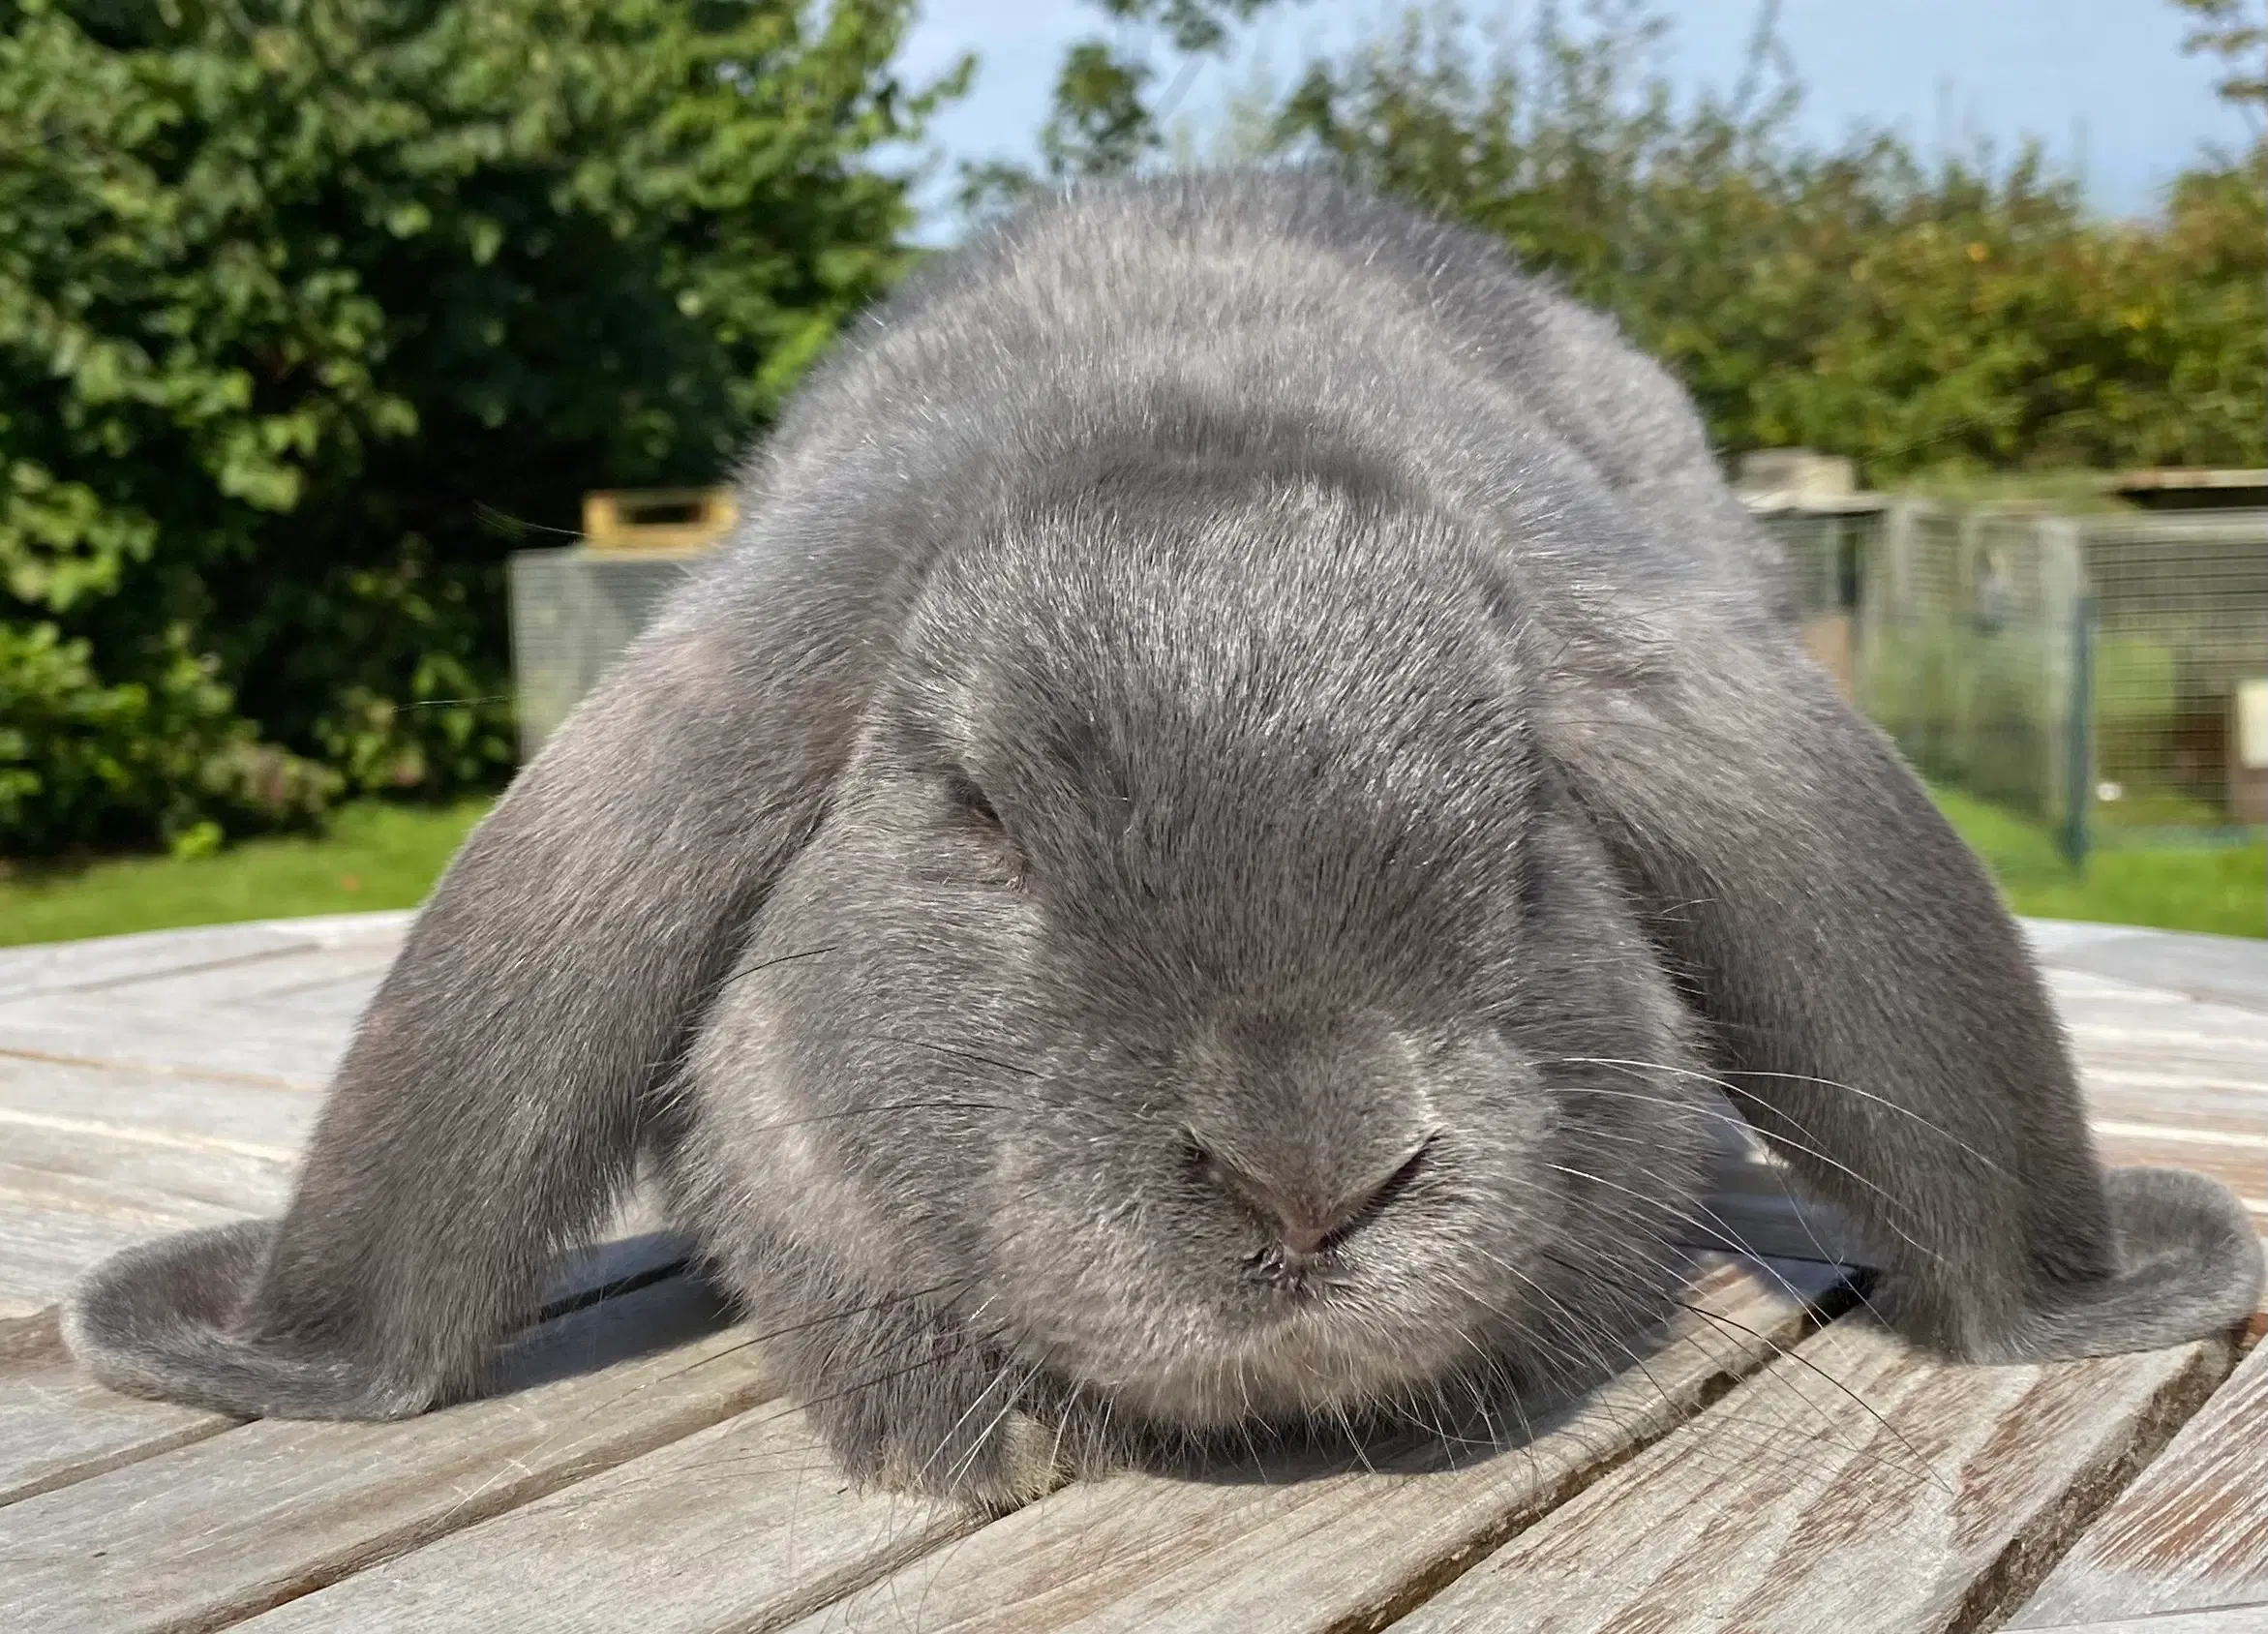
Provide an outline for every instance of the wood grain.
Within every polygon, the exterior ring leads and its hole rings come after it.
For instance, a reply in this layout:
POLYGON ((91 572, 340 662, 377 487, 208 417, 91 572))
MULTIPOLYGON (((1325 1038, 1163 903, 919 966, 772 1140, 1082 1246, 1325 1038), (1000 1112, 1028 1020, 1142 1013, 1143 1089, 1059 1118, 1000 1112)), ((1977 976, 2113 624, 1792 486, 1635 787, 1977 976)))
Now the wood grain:
POLYGON ((2259 944, 2251 939, 2132 929, 2125 934, 2088 938, 2058 949, 2048 958, 2054 966, 2114 978, 2138 985, 2179 992, 2190 997, 2268 1014, 2268 962, 2261 959, 2259 944))
POLYGON ((303 1089, 281 1088, 132 1069, 95 1067, 0 1057, 0 1144, 8 1140, 10 1128, 30 1122, 66 1130, 82 1130, 97 1137, 190 1150, 208 1149, 280 1162, 296 1162, 319 1108, 321 1096, 303 1089))
POLYGON ((260 1634, 421 1634, 425 1631, 610 1634, 633 1616, 639 1634, 680 1634, 772 1627, 813 1611, 974 1528, 976 1519, 954 1505, 848 1490, 799 1411, 772 1403, 241 1624, 260 1634))
MULTIPOLYGON (((52 1307, 0 1335, 0 1505, 63 1487, 213 1435, 238 1422, 226 1416, 121 1396, 102 1386, 76 1367, 64 1347, 52 1307)), ((620 1211, 606 1240, 564 1256, 544 1293, 547 1310, 559 1315, 648 1285, 686 1261, 689 1250, 685 1241, 651 1229, 651 1208, 635 1200, 620 1211)))
POLYGON ((148 1223, 154 1226, 202 1224, 274 1212, 284 1200, 296 1157, 287 1151, 257 1154, 213 1143, 123 1138, 92 1122, 56 1117, 0 1115, 0 1196, 24 1204, 148 1223))
POLYGON ((541 1328, 514 1356, 511 1392, 391 1425, 256 1421, 0 1509, 0 1559, 7 1560, 14 1625, 52 1632, 206 1629, 233 1621, 693 1433, 767 1399, 773 1391, 744 1335, 722 1328, 712 1295, 679 1279, 591 1308, 541 1328))
MULTIPOLYGON (((1196 1480, 1140 1473, 1074 1484, 797 1625, 801 1634, 909 1630, 1029 1634, 1172 1628, 1178 1634, 1368 1627, 1422 1594, 1426 1587, 1628 1452, 1676 1425, 1726 1379, 1758 1365, 1801 1327, 1803 1308, 1767 1279, 1727 1268, 1698 1289, 1693 1303, 1709 1315, 1689 1316, 1655 1355, 1571 1411, 1543 1424, 1531 1444, 1444 1468, 1437 1442, 1420 1444, 1366 1472, 1296 1465, 1211 1471, 1196 1480)), ((1798 1268, 1813 1292, 1830 1281, 1814 1268, 1798 1268)))
POLYGON ((275 923, 257 923, 0 949, 0 999, 14 999, 37 994, 111 986, 157 975, 269 956, 318 946, 314 936, 275 923))
POLYGON ((376 993, 384 973, 382 968, 369 973, 277 990, 237 1008, 253 1016, 271 1012, 306 1020, 325 1021, 348 1028, 358 1022, 376 993))
POLYGON ((0 1058, 181 1074, 285 1087, 319 1088, 327 1082, 346 1045, 349 1029, 332 1019, 302 1019, 281 1013, 264 1014, 257 1022, 215 1009, 155 1009, 136 1006, 130 993, 63 993, 0 1003, 0 1058))
POLYGON ((2163 1452, 2086 1532, 2008 1626, 2020 1629, 2268 1600, 2268 1347, 2256 1348, 2163 1452))
POLYGON ((416 917, 417 909, 392 909, 292 918, 261 922, 273 928, 284 928, 311 938, 323 948, 359 945, 400 948, 416 917))
POLYGON ((2082 1624, 2065 1624, 2040 1634, 2261 1634, 2268 1626, 2268 1603, 2254 1603, 2204 1611, 2128 1619, 2082 1624))
POLYGON ((18 1203, 0 1196, 0 1241, 7 1249, 0 1256, 0 1320, 12 1322, 34 1316, 53 1305, 83 1271, 103 1258, 166 1229, 144 1220, 117 1219, 18 1203))
POLYGON ((104 1388, 76 1367, 63 1344, 54 1311, 46 1311, 0 1340, 0 1506, 216 1435, 238 1421, 226 1416, 123 1396, 104 1388))
POLYGON ((386 959, 401 946, 412 915, 399 910, 378 913, 249 922, 0 949, 0 1002, 47 993, 123 989, 185 972, 257 966, 269 960, 315 953, 352 951, 360 959, 386 959))
POLYGON ((365 993, 374 989, 396 954, 390 940, 374 944, 356 943, 328 948, 313 945, 287 954, 189 970, 137 981, 118 995, 133 1005, 175 1011, 217 1007, 252 1011, 277 1010, 288 1012, 296 995, 347 985, 365 993))
POLYGON ((2219 1340, 2145 1354, 2038 1367, 1969 1368, 1934 1362, 1860 1317, 1846 1317, 1528 1529, 1398 1625, 1397 1634, 1465 1631, 1799 1634, 1924 1634, 1966 1625, 2019 1595, 2077 1528, 2163 1439, 2226 1371, 2229 1347, 2219 1340))
POLYGON ((277 1211, 286 1199, 297 1159, 290 1147, 243 1138, 246 1133, 280 1135, 312 1114, 314 1097, 18 1061, 0 1065, 0 1316, 20 1317, 51 1304, 102 1257, 140 1239, 176 1229, 277 1211), (170 1115, 190 1127, 169 1128, 158 1120, 170 1115), (207 1093, 220 1098, 214 1106, 199 1106, 207 1093))

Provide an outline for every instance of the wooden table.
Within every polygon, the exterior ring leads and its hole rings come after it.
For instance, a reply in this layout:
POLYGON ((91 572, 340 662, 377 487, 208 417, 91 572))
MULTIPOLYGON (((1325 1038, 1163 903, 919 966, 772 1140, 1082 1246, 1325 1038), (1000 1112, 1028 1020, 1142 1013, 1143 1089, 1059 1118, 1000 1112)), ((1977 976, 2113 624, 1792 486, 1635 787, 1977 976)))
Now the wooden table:
MULTIPOLYGON (((0 953, 0 1627, 9 1629, 509 1630, 930 1630, 1533 1631, 2127 1629, 2128 1634, 2228 1634, 2268 1629, 2268 1353, 2225 1342, 2056 1367, 1968 1369, 1921 1359, 1869 1325, 1813 1224, 1773 1214, 1771 1185, 1731 1180, 1725 1204, 1779 1257, 1713 1262, 1682 1328, 1640 1368, 1516 1450, 1444 1469, 1416 1455, 1375 1470, 1086 1481, 983 1528, 935 1503, 847 1492, 745 1338, 681 1270, 679 1244, 636 1229, 563 1267, 550 1316, 516 1345, 504 1392, 396 1426, 249 1422, 112 1396, 78 1377, 59 1347, 53 1302, 99 1256, 156 1232, 276 1209, 349 1024, 401 938, 405 916, 378 915, 149 935, 0 953)), ((2189 1165, 2231 1180, 2268 1224, 2268 944, 2043 923, 2032 926, 2081 1058, 2107 1157, 2189 1165)))

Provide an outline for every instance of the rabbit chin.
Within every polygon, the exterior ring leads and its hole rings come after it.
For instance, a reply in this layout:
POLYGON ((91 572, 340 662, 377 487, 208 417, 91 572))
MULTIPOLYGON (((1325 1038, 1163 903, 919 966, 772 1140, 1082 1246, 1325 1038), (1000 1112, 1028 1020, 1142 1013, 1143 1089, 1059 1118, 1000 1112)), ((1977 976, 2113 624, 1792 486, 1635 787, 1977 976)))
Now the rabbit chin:
POLYGON ((1473 1335, 1452 1320, 1417 1320, 1341 1293, 1286 1297, 1280 1312, 1234 1332, 1202 1337, 1153 1329, 1143 1342, 1033 1358, 1065 1385, 1106 1401, 1114 1413, 1133 1416, 1162 1430, 1197 1434, 1260 1426, 1290 1427, 1307 1423, 1345 1424, 1389 1405, 1432 1401, 1444 1380, 1470 1372, 1483 1355, 1473 1335))

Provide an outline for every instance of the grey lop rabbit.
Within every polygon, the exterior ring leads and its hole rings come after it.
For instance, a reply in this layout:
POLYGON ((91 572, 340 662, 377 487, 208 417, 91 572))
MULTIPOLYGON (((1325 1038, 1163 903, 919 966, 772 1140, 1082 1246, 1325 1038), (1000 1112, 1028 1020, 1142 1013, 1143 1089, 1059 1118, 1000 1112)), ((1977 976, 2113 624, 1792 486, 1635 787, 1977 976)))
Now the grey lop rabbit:
POLYGON ((2261 1289, 2260 1250, 2227 1192, 2180 1170, 2099 1169, 2056 1020, 1995 890, 1897 758, 1799 650, 1775 557, 1722 483, 1683 395, 1602 318, 1516 271, 1494 245, 1305 175, 1219 175, 1104 187, 1043 204, 911 280, 809 381, 744 477, 743 525, 520 776, 449 868, 356 1031, 286 1217, 160 1240, 98 1268, 66 1313, 76 1353, 113 1387, 251 1415, 389 1418, 471 1393, 557 1252, 590 1230, 644 1160, 852 1473, 1003 1506, 1060 1479, 1065 1464, 1229 1432, 1369 1418, 1569 1386, 1633 1352, 1675 1297, 1718 1081, 1800 1178, 1879 1240, 1896 1322, 1915 1343, 1983 1363, 2154 1347, 2240 1320, 2261 1289))

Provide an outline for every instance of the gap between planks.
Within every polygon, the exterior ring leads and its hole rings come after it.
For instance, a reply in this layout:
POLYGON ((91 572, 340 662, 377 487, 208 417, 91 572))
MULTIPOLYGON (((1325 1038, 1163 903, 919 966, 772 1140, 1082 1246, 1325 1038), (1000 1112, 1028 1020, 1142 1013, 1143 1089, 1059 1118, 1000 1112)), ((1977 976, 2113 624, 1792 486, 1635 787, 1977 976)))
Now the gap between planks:
POLYGON ((924 1634, 1128 1634, 1167 1627, 1179 1634, 1249 1634, 1253 1631, 1377 1628, 1469 1566, 1508 1535, 1613 1469, 1791 1344, 1815 1318, 1814 1296, 1839 1307, 1847 1296, 1839 1276, 1805 1265, 1787 1272, 1807 1282, 1785 1291, 1778 1271, 1721 1268, 1700 1286, 1668 1342, 1632 1368, 1536 1427, 1527 1443, 1458 1463, 1435 1440, 1419 1440, 1363 1472, 1288 1465, 1214 1471, 1195 1479, 1138 1472, 1077 1482, 795 1624, 795 1634, 922 1629, 924 1634))
MULTIPOLYGON (((507 1398, 393 1426, 249 1425, 0 1512, 0 1556, 31 1568, 23 1602, 42 1627, 170 1630, 217 1627, 283 1601, 261 1629, 599 1628, 619 1626, 626 1606, 604 1587, 626 1571, 640 1578, 636 1616, 643 1630, 775 1627, 956 1540, 963 1548, 984 1537, 965 1515, 931 1503, 845 1493, 801 1417, 759 1388, 743 1403, 596 1465, 561 1474, 552 1454, 493 1444, 507 1398), (483 1492, 482 1502, 439 1504, 417 1459, 447 1462, 456 1487, 483 1492), (107 1550, 112 1577, 70 1570, 72 1540, 107 1550), (550 1583, 587 1577, 591 1592, 527 1598, 530 1569, 550 1583), (280 1558, 272 1532, 288 1533, 299 1558, 280 1558), (682 1525, 641 1525, 673 1511, 682 1525)), ((1605 1466, 1765 1358, 1804 1321, 1803 1307, 1749 1272, 1718 1269, 1695 1292, 1711 1316, 1685 1318, 1698 1331, 1609 1388, 1632 1399, 1588 1403, 1572 1425, 1535 1448, 1445 1475, 1429 1490, 1437 1505, 1457 1491, 1497 1525, 1510 1498, 1485 1489, 1543 1480, 1554 1499, 1567 1481, 1605 1466), (1678 1399, 1643 1410, 1657 1384, 1678 1399)), ((1168 1481, 1181 1497, 1297 1506, 1318 1492, 1339 1508, 1366 1508, 1383 1477, 1346 1475, 1286 1490, 1168 1481)), ((676 1376, 727 1363, 762 1375, 747 1341, 699 1340, 676 1376)), ((1087 1491, 1116 1503, 1131 1476, 1068 1489, 1025 1515, 1087 1491)), ((564 1426, 603 1420, 611 1409, 594 1402, 547 1414, 564 1426)), ((1813 1291, 1830 1280, 1815 1267, 1791 1270, 1813 1291)), ((678 1385, 648 1402, 650 1412, 670 1409, 678 1385)))
MULTIPOLYGON (((252 1074, 215 1073, 208 1069, 184 1075, 208 1078, 241 1077, 244 1081, 258 1083, 264 1088, 273 1087, 278 1088, 287 1087, 287 1080, 257 1077, 252 1074)), ((2106 1040, 2114 1034, 2118 1042, 2132 1044, 2144 1042, 2130 1029, 2120 1030, 2104 1028, 2090 1029, 2081 1023, 2073 1027, 2074 1033, 2081 1034, 2093 1031, 2105 1036, 2106 1040)), ((2121 1137, 2132 1139, 2143 1135, 2146 1132, 2142 1128, 2103 1130, 2115 1139, 2121 1137)), ((2253 1041, 2264 1036, 2256 1033, 2240 1041, 2232 1038, 2229 1043, 2249 1054, 2252 1049, 2259 1046, 2253 1041)), ((2241 1095, 2254 1093, 2254 1085, 2248 1080, 2236 1079, 2227 1084, 2227 1089, 2241 1095)), ((254 959, 282 958, 301 949, 278 949, 271 954, 249 955, 254 959)), ((2258 1137, 2239 1135, 2236 1140, 2220 1142, 2233 1146, 2241 1144, 2249 1153, 2252 1142, 2258 1137)), ((2178 1039, 2195 1043, 2195 1034, 2169 1035, 2165 1042, 2172 1043, 2178 1039)), ((22 1059, 42 1059, 40 1055, 14 1051, 22 1059)), ((305 1080, 288 1081, 288 1087, 297 1088, 304 1086, 305 1080)), ((2211 1145, 2217 1143, 2210 1139, 2190 1142, 2193 1144, 2211 1145)), ((181 967, 177 966, 166 974, 177 975, 182 973, 181 967)), ((2141 990, 2133 989, 2131 996, 2143 997, 2141 990)), ((129 983, 141 978, 123 978, 121 983, 129 983)), ((2101 1074, 2106 1079, 2115 1079, 2115 1074, 2101 1074)), ((221 1428, 227 1428, 229 1421, 221 1421, 221 1428)), ((168 1072, 172 1069, 161 1067, 156 1071, 168 1072)), ((2186 1006, 2193 1001, 2178 1000, 2186 1006)), ((2153 1128, 2148 1133, 2154 1135, 2159 1133, 2153 1128)), ((2082 1045, 2082 1057, 2087 1053, 2082 1045)), ((2137 1084, 2131 1087, 2139 1088, 2144 1086, 2137 1084)), ((2259 1205, 2254 1202, 2253 1207, 2257 1210, 2259 1205)), ((12 1053, 1 1049, 0 1053, 12 1053)), ((103 1065, 114 1065, 106 1061, 103 1065)), ((152 1070, 145 1066, 144 1071, 152 1070)))
POLYGON ((255 1421, 0 1509, 0 1557, 11 1565, 10 1599, 18 1623, 49 1634, 202 1631, 225 1626, 728 1418, 777 1393, 746 1340, 726 1327, 712 1292, 678 1277, 546 1324, 514 1349, 503 1393, 391 1425, 255 1421))
POLYGON ((2256 1347, 2232 1377, 2180 1431, 2171 1443, 2083 1534, 2010 1623, 2010 1630, 2033 1630, 2080 1621, 2207 1611, 2236 1603, 2268 1603, 2268 1347, 2256 1347))
MULTIPOLYGON (((54 1491, 222 1433, 242 1421, 225 1415, 122 1395, 98 1384, 74 1363, 63 1345, 56 1311, 51 1307, 38 1316, 0 1326, 0 1506, 54 1491)), ((686 1268, 690 1244, 666 1232, 644 1228, 655 1220, 649 1206, 636 1199, 617 1214, 616 1235, 565 1256, 544 1297, 539 1322, 555 1320, 609 1299, 637 1291, 686 1268)))
POLYGON ((1653 1634, 1975 1634, 2006 1615, 2227 1375, 2234 1347, 2220 1339, 2152 1352, 2045 1365, 1978 1368, 1932 1360, 1859 1316, 1845 1317, 1521 1536, 1398 1626, 1405 1634, 1601 1634, 1631 1628, 1653 1634))

